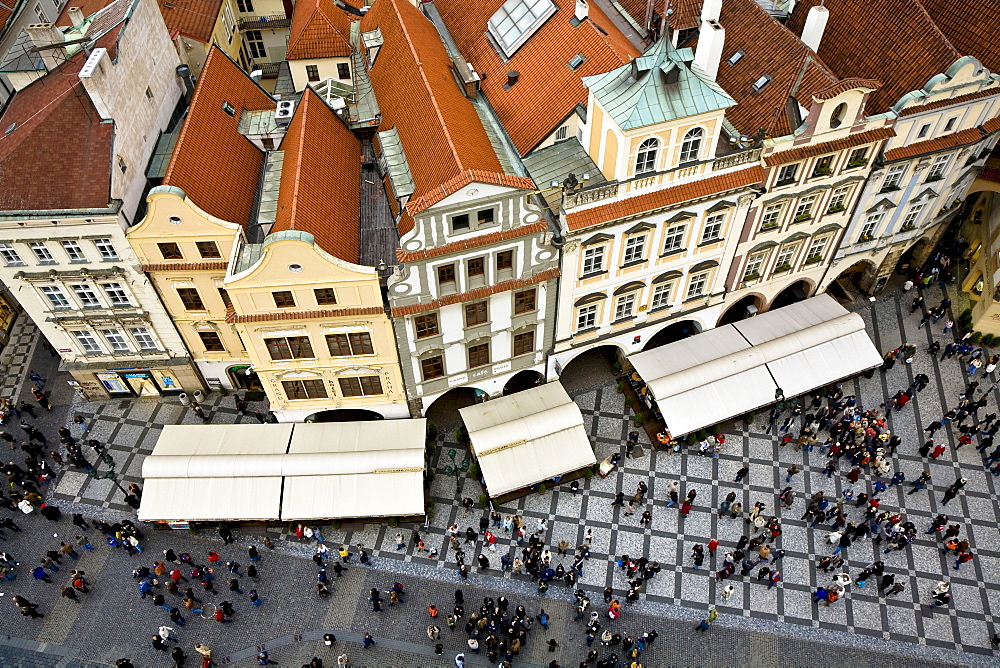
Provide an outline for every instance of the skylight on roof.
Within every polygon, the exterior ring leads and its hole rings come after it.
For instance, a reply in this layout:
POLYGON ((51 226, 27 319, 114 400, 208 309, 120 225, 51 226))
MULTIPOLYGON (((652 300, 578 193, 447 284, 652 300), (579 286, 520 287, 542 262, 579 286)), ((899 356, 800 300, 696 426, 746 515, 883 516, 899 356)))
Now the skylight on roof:
POLYGON ((568 63, 569 68, 574 71, 581 67, 586 61, 586 57, 581 53, 572 57, 568 63))
POLYGON ((727 58, 727 63, 731 66, 733 66, 739 62, 743 57, 745 53, 742 49, 738 49, 728 60, 727 58))
POLYGON ((512 56, 543 23, 557 11, 556 5, 550 0, 507 0, 488 21, 488 25, 490 33, 508 58, 512 56))
POLYGON ((752 85, 754 92, 760 92, 772 79, 770 75, 765 74, 755 81, 752 85))

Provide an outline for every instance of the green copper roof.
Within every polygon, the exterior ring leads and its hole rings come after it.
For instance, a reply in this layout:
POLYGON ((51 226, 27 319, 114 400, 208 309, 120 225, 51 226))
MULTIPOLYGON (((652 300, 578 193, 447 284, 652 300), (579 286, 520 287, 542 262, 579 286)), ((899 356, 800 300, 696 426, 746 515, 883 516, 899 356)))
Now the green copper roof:
POLYGON ((606 73, 582 78, 584 85, 594 92, 595 97, 614 119, 622 130, 638 128, 735 106, 736 102, 714 81, 694 64, 691 49, 676 50, 667 39, 659 39, 642 55, 628 64, 606 73))

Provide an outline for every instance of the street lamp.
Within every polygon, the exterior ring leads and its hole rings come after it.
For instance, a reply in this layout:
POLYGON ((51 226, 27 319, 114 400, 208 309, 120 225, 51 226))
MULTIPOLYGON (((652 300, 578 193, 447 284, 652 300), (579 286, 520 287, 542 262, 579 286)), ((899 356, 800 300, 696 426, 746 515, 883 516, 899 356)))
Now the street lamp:
POLYGON ((117 474, 115 469, 116 463, 113 457, 105 451, 99 443, 94 450, 98 452, 99 458, 87 473, 90 478, 95 479, 103 478, 104 479, 109 479, 122 491, 123 495, 128 495, 127 490, 121 486, 117 479, 117 474), (102 473, 98 469, 102 462, 109 466, 109 470, 102 473))

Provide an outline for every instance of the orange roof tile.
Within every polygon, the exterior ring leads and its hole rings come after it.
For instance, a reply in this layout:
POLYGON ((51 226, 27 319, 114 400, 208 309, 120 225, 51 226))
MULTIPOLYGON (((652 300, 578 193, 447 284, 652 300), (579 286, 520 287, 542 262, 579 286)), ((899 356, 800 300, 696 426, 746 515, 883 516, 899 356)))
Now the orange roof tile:
POLYGON ((445 183, 417 198, 411 199, 406 206, 407 210, 416 213, 442 200, 470 183, 477 182, 534 190, 535 185, 531 178, 471 169, 467 169, 445 183))
POLYGON ((397 248, 396 253, 397 259, 401 262, 408 262, 446 255, 470 249, 489 245, 512 239, 534 234, 542 233, 547 230, 547 223, 540 222, 511 229, 477 236, 428 249, 411 252, 407 252, 397 248))
POLYGON ((526 155, 557 127, 573 110, 576 105, 586 103, 588 94, 581 81, 581 77, 605 73, 631 61, 640 54, 595 2, 589 3, 589 18, 575 27, 569 22, 574 16, 575 3, 569 0, 557 3, 559 8, 508 61, 500 56, 487 35, 487 22, 505 0, 436 0, 435 4, 464 57, 475 70, 485 74, 481 87, 520 154, 526 155), (519 71, 519 81, 509 90, 504 90, 507 71, 519 71), (582 53, 586 61, 574 72, 568 67, 569 60, 582 53))
POLYGON ((392 308, 392 316, 397 317, 434 310, 444 306, 482 298, 505 291, 515 290, 530 285, 541 283, 560 276, 560 268, 551 268, 529 277, 520 279, 515 279, 498 283, 492 286, 478 288, 465 292, 445 296, 430 302, 396 307, 392 308))
POLYGON ((994 132, 1000 130, 1000 115, 988 121, 981 126, 984 131, 988 134, 992 134, 994 132))
POLYGON ((1000 95, 1000 86, 998 86, 971 93, 954 97, 947 99, 941 99, 921 105, 908 107, 898 114, 903 117, 923 113, 927 111, 948 107, 955 105, 963 105, 976 100, 998 95, 1000 95))
MULTIPOLYGON (((696 28, 700 25, 700 16, 702 4, 699 0, 675 0, 670 4, 674 12, 669 19, 670 28, 676 30, 696 28)), ((618 4, 639 26, 646 28, 645 23, 647 0, 620 0, 618 4)), ((654 2, 654 12, 662 16, 663 2, 654 2)))
POLYGON ((350 317, 365 315, 377 315, 386 313, 384 307, 378 306, 368 307, 345 308, 339 309, 303 311, 287 311, 272 313, 261 313, 245 315, 237 315, 234 309, 227 309, 226 320, 227 324, 236 324, 294 320, 305 320, 323 318, 350 317))
POLYGON ((981 170, 977 176, 977 178, 983 179, 995 183, 1000 183, 1000 168, 996 167, 986 167, 981 170))
POLYGON ((498 181, 503 179, 503 169, 475 110, 458 85, 451 71, 451 63, 434 25, 406 0, 377 0, 361 22, 363 31, 380 28, 384 41, 369 75, 382 113, 381 130, 396 128, 402 142, 415 188, 408 211, 416 214, 422 201, 440 201, 432 196, 427 200, 420 199, 472 169, 481 179, 492 173, 498 181))
POLYGON ((182 35, 207 44, 211 42, 212 34, 222 8, 223 0, 157 0, 169 33, 177 32, 182 35))
POLYGON ((213 271, 226 270, 228 266, 228 261, 218 261, 214 262, 192 262, 170 263, 160 263, 146 264, 142 265, 143 272, 156 271, 169 271, 173 270, 184 271, 192 271, 209 270, 213 271))
POLYGON ((351 56, 352 48, 349 39, 352 19, 348 14, 333 4, 332 0, 297 0, 293 14, 286 60, 319 58, 346 57, 351 56))
POLYGON ((933 75, 946 71, 961 55, 945 37, 917 0, 802 0, 796 4, 786 26, 797 35, 801 35, 809 8, 824 3, 829 12, 829 17, 818 52, 824 63, 840 77, 861 77, 884 80, 883 86, 870 96, 866 109, 872 114, 885 112, 908 92, 922 88, 933 75))
POLYGON ((887 151, 885 155, 885 162, 891 162, 972 144, 981 140, 985 135, 980 127, 966 129, 959 132, 934 139, 911 143, 905 146, 887 151))
POLYGON ((840 139, 826 142, 818 143, 769 154, 764 156, 766 165, 771 166, 791 163, 808 158, 869 144, 895 136, 895 130, 890 127, 881 127, 867 131, 851 134, 840 139))
POLYGON ((763 169, 756 165, 749 168, 723 174, 654 191, 567 214, 566 219, 570 230, 577 230, 599 224, 633 216, 691 201, 736 190, 745 189, 753 185, 762 183, 764 179, 763 169))
POLYGON ((0 3, 0 34, 6 26, 6 25, 13 13, 12 10, 5 5, 0 3))
POLYGON ((213 45, 206 61, 164 179, 164 184, 182 188, 195 204, 213 216, 243 225, 247 224, 252 212, 263 156, 262 152, 237 131, 242 111, 267 109, 274 105, 273 99, 262 89, 221 50, 213 45), (235 108, 231 117, 222 107, 227 102, 235 108))
POLYGON ((83 17, 89 17, 113 2, 115 0, 75 0, 71 2, 67 2, 54 22, 55 25, 62 27, 68 27, 73 25, 72 21, 69 16, 68 11, 71 7, 80 7, 83 17))
POLYGON ((881 81, 869 79, 855 79, 846 79, 826 89, 813 93, 813 98, 821 100, 827 100, 832 99, 846 91, 858 89, 866 89, 870 91, 874 91, 881 87, 881 81))
POLYGON ((301 99, 281 144, 284 155, 276 218, 270 233, 297 230, 312 234, 317 244, 328 253, 354 264, 359 262, 361 143, 311 88, 307 88, 301 99))
POLYGON ((993 0, 963 0, 960 5, 951 0, 919 0, 938 27, 962 55, 969 55, 976 58, 992 72, 1000 72, 1000 43, 997 39, 997 3, 993 0))

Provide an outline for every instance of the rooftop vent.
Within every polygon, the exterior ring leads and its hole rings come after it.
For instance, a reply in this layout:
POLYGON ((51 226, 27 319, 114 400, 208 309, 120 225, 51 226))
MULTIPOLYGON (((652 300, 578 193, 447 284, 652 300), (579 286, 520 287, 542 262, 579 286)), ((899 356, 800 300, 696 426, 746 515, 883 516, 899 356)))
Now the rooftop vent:
POLYGON ((507 81, 504 85, 504 90, 509 90, 518 82, 519 76, 519 71, 507 71, 507 81))
POLYGON ((283 100, 278 102, 275 114, 275 122, 278 124, 288 124, 292 120, 294 109, 294 102, 290 100, 283 100))
POLYGON ((235 115, 235 108, 229 101, 224 101, 222 105, 222 110, 233 118, 235 115))

